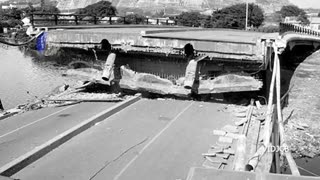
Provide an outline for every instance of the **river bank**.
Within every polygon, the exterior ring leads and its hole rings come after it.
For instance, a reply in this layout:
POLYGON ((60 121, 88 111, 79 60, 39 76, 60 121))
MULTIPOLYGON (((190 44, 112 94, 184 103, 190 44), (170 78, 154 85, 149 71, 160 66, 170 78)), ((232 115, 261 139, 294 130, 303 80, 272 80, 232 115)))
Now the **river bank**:
POLYGON ((298 165, 304 167, 299 170, 307 175, 314 175, 302 169, 306 169, 317 174, 320 172, 316 167, 311 167, 307 162, 319 163, 320 159, 318 157, 320 154, 320 95, 319 87, 320 79, 320 51, 317 51, 302 62, 296 69, 290 81, 291 88, 288 97, 288 103, 284 110, 285 130, 288 140, 288 144, 298 165))

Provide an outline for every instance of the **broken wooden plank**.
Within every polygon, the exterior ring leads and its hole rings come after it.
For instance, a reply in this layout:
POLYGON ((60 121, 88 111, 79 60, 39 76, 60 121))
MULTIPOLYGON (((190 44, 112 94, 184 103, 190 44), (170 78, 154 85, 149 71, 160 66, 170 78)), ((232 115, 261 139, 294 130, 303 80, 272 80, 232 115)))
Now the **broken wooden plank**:
POLYGON ((205 159, 213 163, 221 163, 226 164, 229 162, 225 159, 218 158, 216 157, 212 157, 206 156, 205 159))
POLYGON ((226 154, 235 155, 235 150, 230 148, 226 149, 224 149, 223 152, 224 153, 226 154))
POLYGON ((219 142, 230 144, 232 144, 233 140, 233 139, 229 137, 225 137, 221 136, 220 138, 219 136, 219 142))
POLYGON ((227 134, 227 132, 222 130, 213 130, 213 133, 214 135, 223 136, 227 134))
POLYGON ((210 161, 206 159, 202 165, 203 167, 213 169, 219 169, 221 167, 222 163, 220 162, 215 162, 217 163, 211 162, 210 161))
POLYGON ((238 139, 242 136, 240 134, 232 133, 228 133, 224 136, 234 139, 238 139))
POLYGON ((216 156, 216 153, 201 153, 203 154, 201 155, 207 157, 205 156, 214 157, 216 156))
POLYGON ((227 125, 223 127, 222 130, 228 133, 239 133, 239 130, 237 126, 227 125))

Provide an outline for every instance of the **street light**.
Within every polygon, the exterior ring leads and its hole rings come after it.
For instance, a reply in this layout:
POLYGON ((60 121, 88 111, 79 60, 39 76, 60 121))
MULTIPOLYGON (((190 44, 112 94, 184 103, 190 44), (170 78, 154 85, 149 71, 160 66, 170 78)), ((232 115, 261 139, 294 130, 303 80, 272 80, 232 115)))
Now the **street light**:
POLYGON ((246 19, 245 26, 245 30, 248 30, 248 0, 246 0, 246 19))

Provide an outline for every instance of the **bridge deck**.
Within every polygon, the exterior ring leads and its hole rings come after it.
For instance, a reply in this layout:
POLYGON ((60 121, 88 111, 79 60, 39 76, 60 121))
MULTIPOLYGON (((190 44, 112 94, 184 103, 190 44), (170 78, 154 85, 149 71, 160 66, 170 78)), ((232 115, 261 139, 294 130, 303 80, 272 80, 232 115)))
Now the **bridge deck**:
MULTIPOLYGON (((214 136, 211 132, 215 129, 219 129, 225 125, 233 123, 228 113, 219 111, 225 106, 223 104, 199 102, 172 100, 149 100, 143 99, 124 109, 71 139, 38 160, 23 169, 11 177, 25 179, 99 179, 113 179, 117 177, 123 179, 185 179, 191 166, 202 166, 204 159, 201 154, 207 152, 211 145, 215 145, 219 136, 214 136)), ((70 118, 81 119, 77 118, 87 111, 82 110, 85 106, 89 110, 106 108, 104 103, 101 106, 98 104, 81 104, 72 107, 44 120, 15 133, 10 137, 16 140, 7 144, 35 144, 34 134, 38 133, 37 139, 41 139, 52 131, 56 131, 60 132, 65 127, 53 126, 52 122, 70 122, 70 118), (75 113, 76 109, 79 109, 79 114, 75 113), (42 128, 46 128, 45 132, 42 128)), ((9 154, 14 154, 19 147, 8 146, 13 152, 9 154)), ((232 158, 229 158, 230 162, 229 166, 232 167, 232 158)), ((10 152, 6 151, 1 157, 10 152)))
POLYGON ((47 42, 49 46, 88 48, 92 48, 100 43, 102 39, 107 39, 115 48, 124 50, 125 52, 129 51, 138 52, 157 52, 169 54, 179 54, 184 53, 180 50, 187 44, 190 43, 198 53, 205 54, 212 58, 218 58, 236 60, 249 60, 262 62, 265 54, 265 44, 261 41, 268 35, 264 33, 235 30, 211 29, 212 30, 198 28, 162 27, 155 28, 134 26, 130 27, 120 26, 122 27, 115 26, 115 27, 91 29, 70 29, 50 31, 47 37, 47 42), (154 48, 150 51, 149 47, 154 48))
POLYGON ((256 44, 257 40, 259 40, 261 37, 266 35, 266 33, 246 31, 234 30, 213 29, 211 30, 206 29, 203 29, 199 30, 188 30, 184 31, 174 30, 171 32, 166 32, 166 29, 162 32, 158 30, 158 33, 153 33, 152 29, 150 32, 146 31, 147 35, 143 37, 155 38, 176 39, 180 39, 198 41, 205 41, 222 42, 247 43, 252 44, 256 44), (152 34, 147 34, 150 33, 152 34))

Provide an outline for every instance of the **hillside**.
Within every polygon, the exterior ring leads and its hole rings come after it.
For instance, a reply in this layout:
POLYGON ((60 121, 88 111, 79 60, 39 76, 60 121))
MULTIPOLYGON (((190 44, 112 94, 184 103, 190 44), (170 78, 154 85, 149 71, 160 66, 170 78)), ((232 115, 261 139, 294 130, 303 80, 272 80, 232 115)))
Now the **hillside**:
MULTIPOLYGON (((197 10, 218 9, 223 8, 234 4, 246 2, 246 0, 108 0, 115 6, 119 9, 134 9, 136 8, 144 10, 142 11, 155 12, 164 9, 170 9, 177 12, 186 11, 197 10)), ((97 2, 102 0, 44 0, 47 1, 57 1, 58 3, 57 7, 61 10, 72 10, 85 7, 89 5, 97 2)), ((248 0, 249 2, 253 2, 259 5, 264 9, 265 13, 271 13, 279 10, 284 5, 290 4, 289 0, 248 0)), ((28 0, 9 0, 9 2, 28 2, 28 0)), ((29 1, 29 2, 36 3, 40 2, 40 0, 29 1)))
MULTIPOLYGON (((119 9, 124 8, 137 8, 141 9, 145 11, 156 11, 160 9, 169 8, 173 8, 180 11, 195 10, 214 9, 218 9, 229 6, 235 4, 245 2, 245 0, 108 0, 115 6, 119 9)), ((264 9, 265 13, 271 13, 274 11, 278 11, 284 5, 290 4, 288 0, 249 0, 249 2, 253 2, 259 5, 264 9)), ((82 8, 93 3, 100 1, 101 0, 58 0, 59 3, 58 6, 59 9, 64 10, 82 8)))

